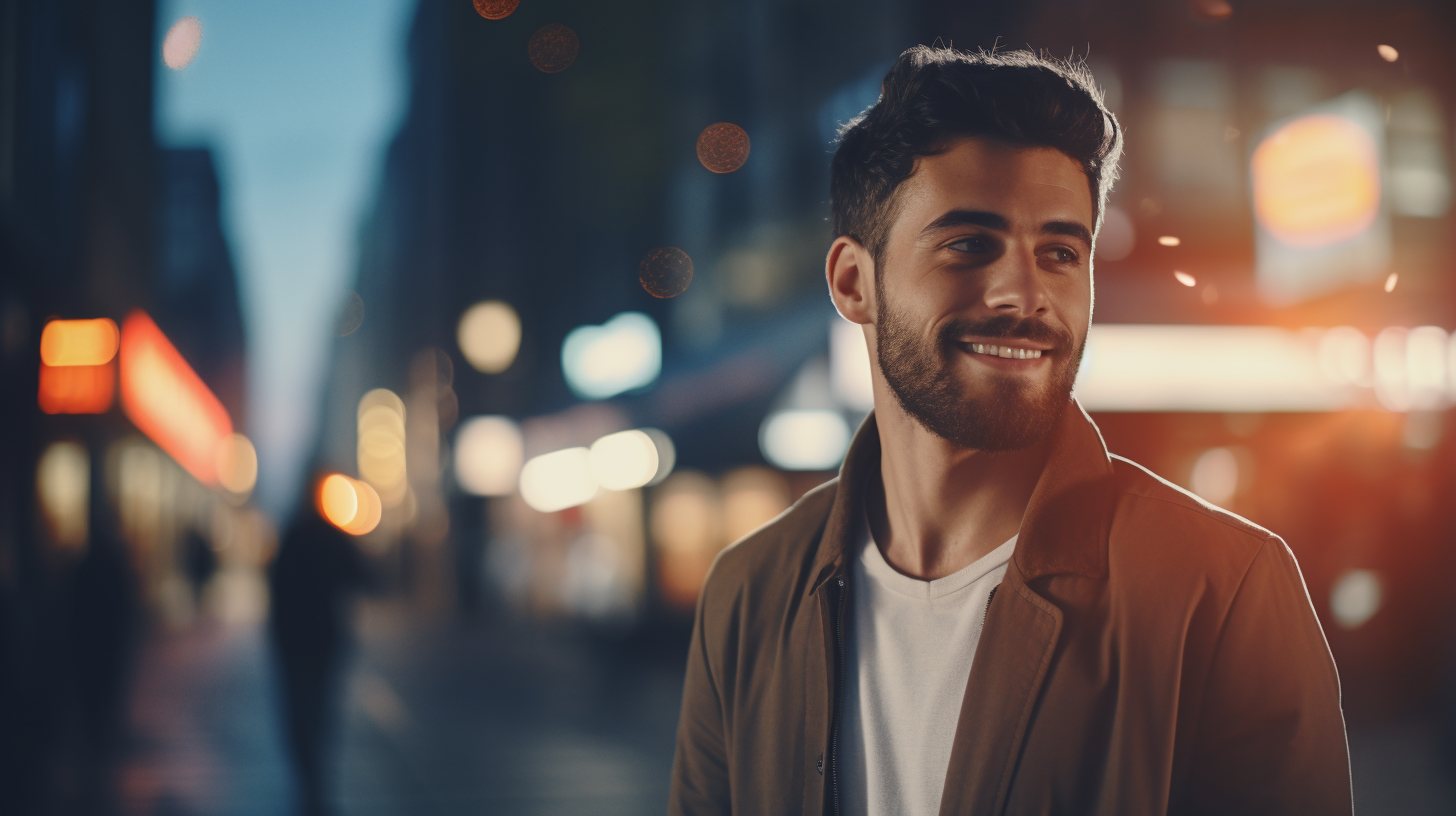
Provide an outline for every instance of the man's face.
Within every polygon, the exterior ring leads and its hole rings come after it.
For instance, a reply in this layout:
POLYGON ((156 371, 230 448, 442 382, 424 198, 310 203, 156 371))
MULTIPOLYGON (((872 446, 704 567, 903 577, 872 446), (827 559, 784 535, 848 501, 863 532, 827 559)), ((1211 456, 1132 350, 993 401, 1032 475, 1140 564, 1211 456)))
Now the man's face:
POLYGON ((924 427, 960 447, 991 451, 1020 450, 1048 437, 1067 406, 1091 316, 1093 211, 1087 175, 1073 159, 1054 149, 1016 147, 981 138, 963 138, 941 154, 919 158, 914 173, 899 189, 898 208, 876 276, 875 339, 880 370, 900 405, 924 427))

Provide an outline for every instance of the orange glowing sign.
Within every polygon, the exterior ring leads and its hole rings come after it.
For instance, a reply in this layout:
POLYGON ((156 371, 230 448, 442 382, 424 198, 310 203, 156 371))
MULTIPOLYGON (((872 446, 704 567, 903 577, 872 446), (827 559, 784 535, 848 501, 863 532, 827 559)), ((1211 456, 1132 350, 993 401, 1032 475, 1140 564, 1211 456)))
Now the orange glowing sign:
POLYGON ((115 370, 111 364, 64 366, 52 366, 42 363, 39 374, 38 403, 42 411, 48 414, 99 414, 107 412, 111 406, 115 389, 115 370))
POLYGON ((232 432, 230 419, 225 409, 147 314, 139 309, 133 311, 123 322, 120 341, 120 387, 122 407, 127 416, 140 430, 201 482, 212 487, 218 483, 218 449, 232 432))
POLYGON ((353 535, 363 535, 373 530, 382 518, 382 503, 376 491, 367 483, 339 474, 331 474, 320 481, 316 496, 316 506, 320 515, 339 528, 353 535))
POLYGON ((85 320, 53 320, 47 323, 43 330, 40 345, 41 361, 49 366, 91 366, 102 365, 111 361, 117 352, 119 340, 119 333, 116 323, 108 318, 85 320))
POLYGON ((115 322, 107 318, 82 320, 51 320, 43 329, 40 346, 42 364, 39 375, 38 403, 43 412, 50 414, 97 414, 109 411, 115 390, 115 372, 111 363, 117 352, 119 336, 115 322))
POLYGON ((1316 114, 1297 118, 1272 133, 1256 150, 1252 159, 1253 195, 1257 218, 1267 232, 1288 246, 1307 248, 1327 246, 1355 237, 1370 227, 1379 214, 1381 181, 1378 148, 1371 136, 1351 119, 1331 114, 1316 114))

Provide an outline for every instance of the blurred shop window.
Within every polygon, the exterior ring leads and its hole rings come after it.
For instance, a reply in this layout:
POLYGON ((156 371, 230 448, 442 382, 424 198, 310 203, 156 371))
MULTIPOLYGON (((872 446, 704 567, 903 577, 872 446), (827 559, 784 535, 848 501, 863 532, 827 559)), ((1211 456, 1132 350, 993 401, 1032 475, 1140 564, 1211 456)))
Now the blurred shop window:
POLYGON ((1227 70, 1216 62, 1175 60, 1156 65, 1153 74, 1154 95, 1158 104, 1153 113, 1152 129, 1156 146, 1158 177, 1167 188, 1218 194, 1217 203, 1232 203, 1240 187, 1239 163, 1234 144, 1225 136, 1231 121, 1232 96, 1231 83, 1227 70))
POLYGON ((672 607, 684 610, 692 609, 713 559, 725 544, 722 519, 723 507, 717 484, 709 476, 693 471, 682 471, 666 479, 654 493, 649 518, 649 527, 657 558, 658 582, 662 597, 672 607))
POLYGON ((1390 104, 1387 128, 1387 182, 1393 214, 1413 217, 1434 218, 1444 215, 1450 206, 1451 188, 1448 169, 1445 128, 1438 100, 1430 91, 1420 89, 1404 92, 1390 104))
POLYGON ((36 482, 37 496, 51 541, 61 552, 78 556, 86 547, 89 533, 90 459, 86 449, 79 443, 72 441, 59 441, 49 445, 42 454, 37 465, 36 482))

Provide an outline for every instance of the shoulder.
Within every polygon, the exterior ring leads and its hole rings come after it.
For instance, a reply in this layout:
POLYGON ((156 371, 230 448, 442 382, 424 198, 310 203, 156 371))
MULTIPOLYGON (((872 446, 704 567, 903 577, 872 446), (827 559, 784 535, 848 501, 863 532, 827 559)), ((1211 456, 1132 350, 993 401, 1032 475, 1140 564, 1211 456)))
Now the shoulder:
POLYGON ((839 479, 833 479, 811 490, 780 515, 721 551, 710 569, 703 591, 705 605, 709 608, 738 600, 747 594, 761 596, 787 593, 805 581, 818 550, 825 526, 838 491, 839 479))
POLYGON ((1236 514, 1216 506, 1127 459, 1112 455, 1114 489, 1112 523, 1109 532, 1109 564, 1127 566, 1148 562, 1158 565, 1158 574, 1166 579, 1181 574, 1203 581, 1218 575, 1236 583, 1258 554, 1271 540, 1283 549, 1283 542, 1268 530, 1236 514))

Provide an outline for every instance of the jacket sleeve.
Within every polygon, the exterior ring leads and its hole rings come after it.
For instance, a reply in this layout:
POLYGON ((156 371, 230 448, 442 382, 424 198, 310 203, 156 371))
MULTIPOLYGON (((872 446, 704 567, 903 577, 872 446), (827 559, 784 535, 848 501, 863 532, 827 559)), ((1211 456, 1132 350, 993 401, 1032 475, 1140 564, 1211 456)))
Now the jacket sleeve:
POLYGON ((1282 540, 1272 535, 1263 542, 1232 601, 1213 652, 1202 709, 1197 721, 1191 785, 1174 798, 1174 812, 1205 814, 1350 814, 1353 808, 1347 744, 1336 669, 1294 557, 1282 540))
POLYGON ((708 634, 705 630, 705 612, 710 585, 706 584, 699 598, 689 653, 671 782, 668 810, 669 816, 706 816, 731 813, 731 805, 724 723, 724 710, 719 686, 709 662, 708 634))

